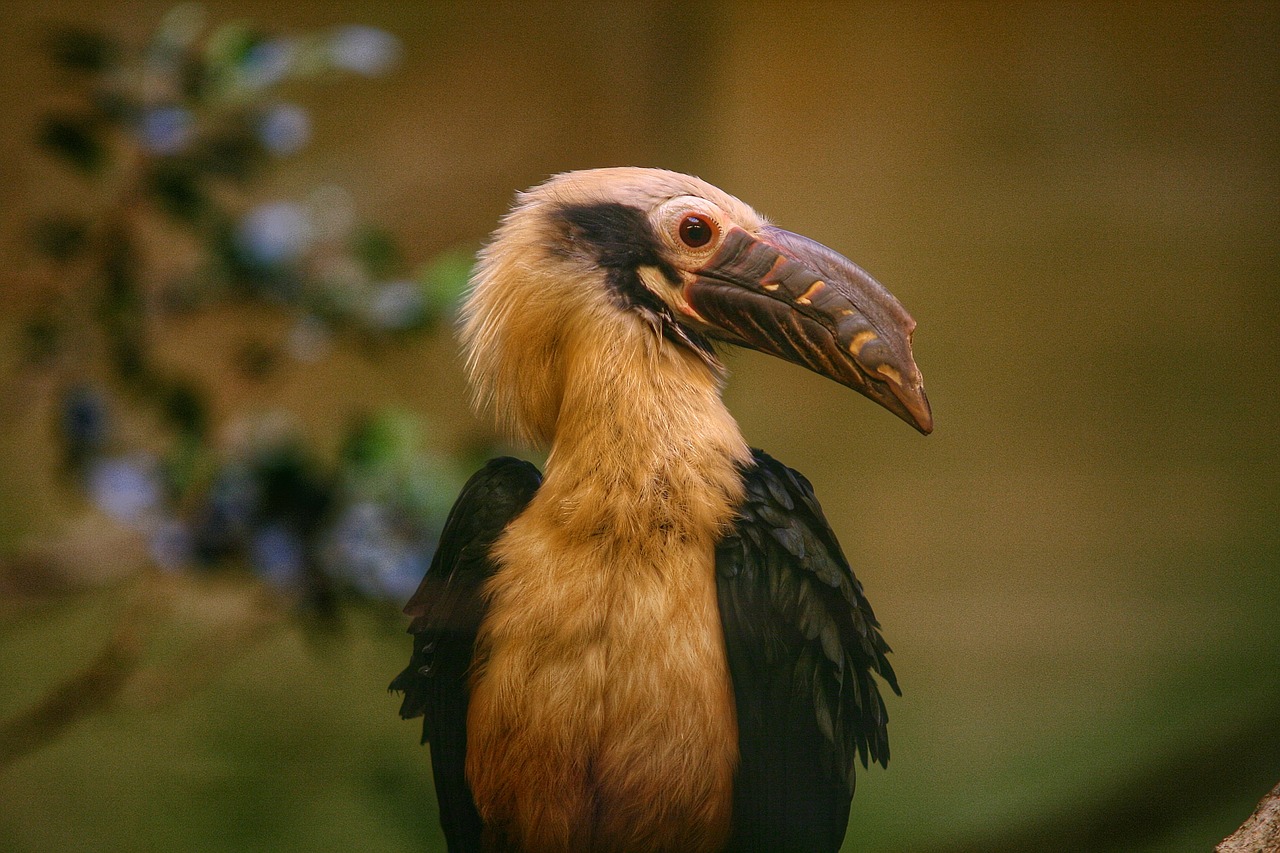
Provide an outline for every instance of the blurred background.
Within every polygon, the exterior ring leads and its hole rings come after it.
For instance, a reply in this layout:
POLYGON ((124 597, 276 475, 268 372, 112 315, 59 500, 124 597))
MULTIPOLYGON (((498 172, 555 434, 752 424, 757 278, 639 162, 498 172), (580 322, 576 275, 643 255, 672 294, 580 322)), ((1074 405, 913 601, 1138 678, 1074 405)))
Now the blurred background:
POLYGON ((487 453, 511 451, 470 411, 449 324, 473 254, 517 191, 562 170, 634 163, 694 172, 867 267, 920 321, 914 342, 938 423, 927 440, 848 390, 763 355, 731 354, 727 399, 750 441, 809 475, 883 623, 905 694, 890 701, 893 762, 860 775, 846 851, 1208 851, 1280 778, 1280 334, 1280 8, 1276 4, 584 3, 511 4, 206 2, 9 2, 0 25, 0 803, 0 847, 9 850, 441 850, 426 752, 385 687, 409 651, 398 609, 420 576, 457 487, 487 453))

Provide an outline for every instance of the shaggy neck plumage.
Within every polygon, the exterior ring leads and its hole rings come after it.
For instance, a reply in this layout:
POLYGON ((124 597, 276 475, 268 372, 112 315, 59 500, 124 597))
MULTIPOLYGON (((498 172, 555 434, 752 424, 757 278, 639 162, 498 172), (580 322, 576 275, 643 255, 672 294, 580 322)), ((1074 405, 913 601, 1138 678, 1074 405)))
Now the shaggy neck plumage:
POLYGON ((658 331, 623 314, 615 317, 616 328, 600 334, 595 330, 566 339, 564 385, 543 488, 562 500, 563 523, 579 530, 600 532, 603 526, 628 539, 642 540, 648 537, 718 535, 741 496, 739 468, 749 453, 737 426, 720 399, 719 379, 700 356, 671 343, 658 331))
POLYGON ((728 835, 737 747, 736 717, 716 602, 714 545, 742 498, 741 466, 749 451, 720 399, 718 377, 698 355, 682 350, 634 315, 612 306, 596 312, 593 321, 562 325, 554 362, 535 366, 554 376, 556 408, 541 413, 553 423, 545 479, 526 510, 510 524, 491 552, 500 568, 485 587, 491 605, 478 638, 468 723, 468 777, 481 816, 515 849, 554 851, 650 850, 659 853, 707 853, 721 849, 728 835))

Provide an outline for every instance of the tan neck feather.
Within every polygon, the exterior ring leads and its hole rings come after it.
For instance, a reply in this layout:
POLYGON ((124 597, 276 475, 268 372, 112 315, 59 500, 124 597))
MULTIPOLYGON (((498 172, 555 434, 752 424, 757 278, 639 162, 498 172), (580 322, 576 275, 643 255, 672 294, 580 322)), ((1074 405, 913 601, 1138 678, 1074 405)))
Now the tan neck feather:
POLYGON ((647 541, 657 529, 685 537, 696 530, 718 535, 743 494, 738 468, 750 455, 736 423, 720 399, 720 382, 701 359, 666 341, 655 331, 623 315, 615 319, 616 329, 570 337, 565 342, 564 363, 568 366, 543 488, 561 502, 562 521, 568 529, 587 534, 605 529, 647 541))
POLYGON ((698 357, 678 349, 627 315, 615 314, 612 328, 590 327, 591 334, 569 332, 561 339, 563 380, 546 477, 530 505, 507 529, 492 553, 501 567, 486 587, 490 605, 478 642, 468 721, 468 776, 481 816, 516 849, 531 851, 650 851, 657 853, 705 853, 721 849, 728 835, 737 747, 736 718, 716 603, 714 543, 743 495, 738 465, 748 457, 746 445, 719 397, 718 379, 698 357))

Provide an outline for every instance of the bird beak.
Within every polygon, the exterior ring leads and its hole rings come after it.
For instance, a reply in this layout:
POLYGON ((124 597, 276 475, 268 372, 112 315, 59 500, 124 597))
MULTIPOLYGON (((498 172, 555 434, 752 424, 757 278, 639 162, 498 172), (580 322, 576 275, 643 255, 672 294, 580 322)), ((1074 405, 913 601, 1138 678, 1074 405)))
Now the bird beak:
POLYGON ((910 348, 915 322, 894 296, 857 265, 817 241, 768 225, 754 234, 737 227, 729 229, 718 252, 686 282, 684 297, 687 304, 710 329, 711 335, 799 364, 864 394, 925 434, 932 432, 933 420, 920 373, 910 348))

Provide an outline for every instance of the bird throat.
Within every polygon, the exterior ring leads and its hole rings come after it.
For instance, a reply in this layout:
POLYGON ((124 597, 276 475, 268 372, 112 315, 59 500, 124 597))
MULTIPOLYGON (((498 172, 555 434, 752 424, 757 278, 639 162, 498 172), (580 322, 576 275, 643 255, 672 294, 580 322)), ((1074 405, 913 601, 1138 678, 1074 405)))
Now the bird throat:
POLYGON ((467 776, 494 849, 531 851, 715 851, 728 840, 738 733, 716 596, 714 547, 742 498, 741 469, 749 450, 720 399, 718 380, 697 357, 636 325, 598 347, 585 339, 571 359, 544 482, 525 511, 506 530, 491 552, 499 568, 486 589, 491 604, 478 639, 468 722, 467 776))

